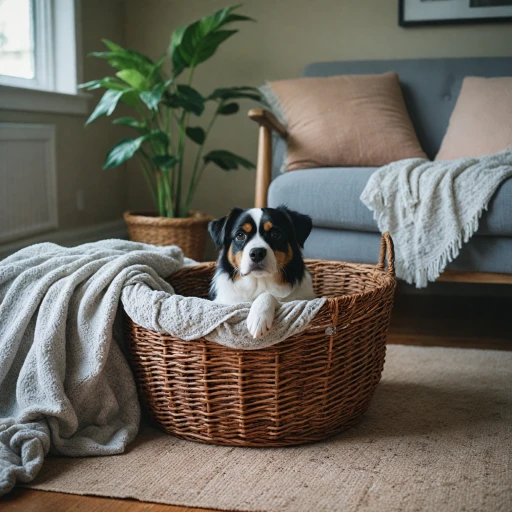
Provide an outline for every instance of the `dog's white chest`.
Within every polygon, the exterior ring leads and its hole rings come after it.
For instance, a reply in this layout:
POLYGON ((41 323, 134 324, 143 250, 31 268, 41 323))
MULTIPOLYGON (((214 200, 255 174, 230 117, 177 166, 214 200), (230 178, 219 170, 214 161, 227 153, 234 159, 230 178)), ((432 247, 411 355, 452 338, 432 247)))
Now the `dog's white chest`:
POLYGON ((307 273, 300 285, 294 287, 289 284, 280 284, 276 282, 272 276, 266 277, 257 277, 247 276, 233 281, 227 276, 222 274, 215 276, 215 283, 217 294, 215 300, 216 302, 226 304, 237 304, 243 302, 254 302, 258 296, 264 293, 268 293, 275 297, 279 302, 286 302, 299 299, 310 300, 315 298, 309 273, 307 273))
POLYGON ((223 274, 216 277, 216 283, 217 297, 214 301, 225 304, 235 304, 243 302, 252 302, 260 295, 266 292, 271 294, 279 300, 284 300, 292 291, 292 287, 288 284, 282 285, 276 284, 273 278, 247 276, 233 281, 223 274))

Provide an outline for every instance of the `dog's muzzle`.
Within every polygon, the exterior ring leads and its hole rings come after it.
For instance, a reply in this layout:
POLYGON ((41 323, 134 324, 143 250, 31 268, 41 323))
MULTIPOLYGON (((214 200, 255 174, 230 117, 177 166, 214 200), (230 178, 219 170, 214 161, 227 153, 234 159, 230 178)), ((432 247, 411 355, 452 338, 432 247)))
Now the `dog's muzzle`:
POLYGON ((252 263, 245 274, 242 275, 245 276, 249 274, 254 271, 257 271, 268 272, 265 268, 263 261, 262 261, 258 263, 252 263))

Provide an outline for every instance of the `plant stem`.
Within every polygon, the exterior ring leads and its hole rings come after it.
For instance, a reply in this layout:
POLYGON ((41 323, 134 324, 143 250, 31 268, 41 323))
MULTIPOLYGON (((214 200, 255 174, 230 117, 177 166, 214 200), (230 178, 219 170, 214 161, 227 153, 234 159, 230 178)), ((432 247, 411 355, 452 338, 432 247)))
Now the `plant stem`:
POLYGON ((155 174, 156 174, 157 189, 158 197, 157 206, 158 204, 158 212, 160 216, 166 216, 165 214, 164 201, 163 193, 162 174, 160 170, 157 170, 155 174))
MULTIPOLYGON (((184 152, 186 143, 186 139, 185 135, 189 117, 188 113, 187 113, 184 108, 179 122, 180 134, 178 149, 178 153, 179 161, 178 166, 177 189, 175 195, 176 200, 175 209, 178 215, 187 216, 188 211, 183 214, 181 210, 181 198, 182 186, 183 170, 184 152)), ((191 84, 194 71, 194 65, 192 64, 189 69, 189 73, 187 81, 187 86, 191 84)))
POLYGON ((163 173, 163 188, 165 196, 165 205, 166 217, 174 218, 175 214, 173 207, 173 201, 172 192, 170 188, 169 181, 169 176, 168 169, 166 169, 162 171, 163 173))
POLYGON ((207 165, 207 163, 203 163, 197 176, 195 183, 190 185, 190 186, 192 190, 190 194, 190 190, 189 188, 190 202, 190 204, 194 196, 200 181, 203 173, 207 165))
POLYGON ((182 179, 183 169, 184 152, 185 146, 185 124, 187 120, 186 112, 184 112, 180 120, 179 127, 180 133, 179 137, 178 150, 178 155, 180 159, 178 163, 178 172, 175 195, 176 200, 175 203, 175 208, 177 212, 180 212, 181 200, 182 179))
POLYGON ((182 214, 183 217, 187 214, 189 209, 199 182, 200 177, 205 166, 204 164, 198 177, 196 177, 199 167, 200 160, 209 134, 218 116, 219 109, 223 106, 221 101, 218 105, 216 110, 205 132, 205 138, 203 142, 199 147, 197 151, 196 158, 194 164, 193 171, 188 190, 187 197, 182 214))
POLYGON ((138 154, 137 154, 143 173, 144 176, 151 193, 153 201, 156 205, 157 201, 157 198, 152 181, 151 180, 151 176, 150 172, 146 166, 146 164, 143 158, 138 154))

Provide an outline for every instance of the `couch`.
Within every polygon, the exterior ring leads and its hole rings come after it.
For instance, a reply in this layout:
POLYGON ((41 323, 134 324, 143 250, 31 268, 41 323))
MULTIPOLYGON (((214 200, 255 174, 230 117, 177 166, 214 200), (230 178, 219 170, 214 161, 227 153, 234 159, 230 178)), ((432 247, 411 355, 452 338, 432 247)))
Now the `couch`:
MULTIPOLYGON (((312 217, 314 228, 305 246, 304 253, 306 257, 366 263, 375 263, 380 234, 372 213, 358 200, 367 181, 376 168, 348 167, 311 169, 282 173, 278 172, 284 155, 286 130, 269 112, 255 108, 248 115, 260 124, 256 195, 256 206, 276 206, 283 203, 312 217)), ((305 70, 305 76, 328 76, 344 74, 371 74, 394 71, 398 73, 405 101, 419 140, 424 150, 430 158, 434 158, 443 138, 465 76, 512 76, 512 58, 456 58, 441 59, 330 62, 310 64, 305 70)), ((508 179, 498 189, 482 218, 476 235, 463 247, 458 258, 449 265, 441 279, 474 282, 512 283, 512 179, 508 179)))

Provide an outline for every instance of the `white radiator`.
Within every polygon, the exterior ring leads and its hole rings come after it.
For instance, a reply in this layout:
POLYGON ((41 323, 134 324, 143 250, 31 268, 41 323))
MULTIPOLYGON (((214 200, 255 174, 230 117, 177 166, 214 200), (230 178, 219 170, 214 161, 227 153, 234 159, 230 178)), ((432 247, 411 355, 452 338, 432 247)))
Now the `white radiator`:
POLYGON ((57 228, 58 223, 56 177, 55 142, 55 127, 51 125, 0 123, 0 243, 10 241, 57 228))

